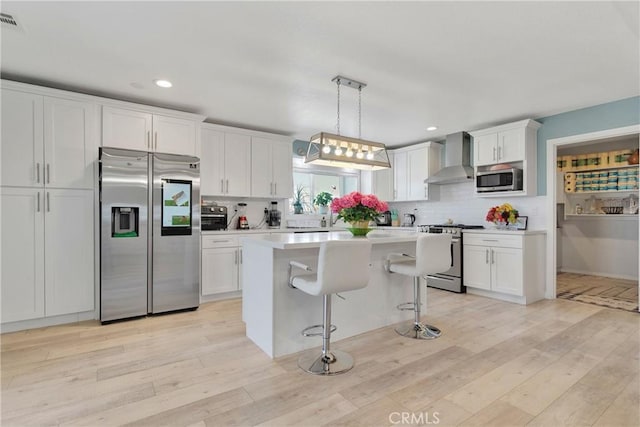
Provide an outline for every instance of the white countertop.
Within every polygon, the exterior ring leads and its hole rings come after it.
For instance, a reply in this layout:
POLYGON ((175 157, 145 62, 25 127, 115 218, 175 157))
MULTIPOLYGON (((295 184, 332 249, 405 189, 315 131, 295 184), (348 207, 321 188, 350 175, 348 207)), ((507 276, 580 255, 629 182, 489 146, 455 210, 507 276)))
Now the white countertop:
POLYGON ((542 234, 546 234, 546 230, 505 230, 490 228, 492 229, 488 229, 474 229, 462 230, 463 233, 488 234, 492 234, 515 235, 527 235, 542 234))
MULTIPOLYGON (((243 230, 236 229, 222 230, 209 230, 201 231, 201 235, 213 235, 236 234, 253 234, 276 233, 303 233, 326 232, 333 232, 346 231, 346 228, 334 226, 335 227, 325 227, 307 228, 303 227, 299 228, 286 228, 272 229, 266 228, 243 230)), ((419 230, 415 227, 393 227, 380 226, 371 228, 375 231, 380 230, 387 231, 410 232, 416 232, 419 230)))
MULTIPOLYGON (((247 241, 276 249, 295 249, 314 248, 319 247, 322 242, 340 240, 363 239, 362 237, 353 237, 350 232, 346 231, 332 232, 326 233, 302 233, 298 234, 290 233, 281 233, 275 234, 259 239, 255 239, 248 236, 242 240, 247 243, 247 241)), ((373 244, 403 243, 416 241, 418 233, 395 232, 384 230, 373 230, 365 237, 373 244)))

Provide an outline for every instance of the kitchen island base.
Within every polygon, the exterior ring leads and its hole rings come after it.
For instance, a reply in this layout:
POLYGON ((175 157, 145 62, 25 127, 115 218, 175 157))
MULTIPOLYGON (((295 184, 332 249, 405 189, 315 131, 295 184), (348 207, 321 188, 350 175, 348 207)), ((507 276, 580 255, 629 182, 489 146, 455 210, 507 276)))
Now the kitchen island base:
MULTIPOLYGON (((310 295, 288 286, 288 276, 289 260, 299 261, 316 269, 320 243, 324 240, 349 239, 348 233, 318 233, 320 237, 308 234, 304 237, 296 237, 295 243, 285 244, 286 236, 276 236, 270 239, 255 240, 250 238, 243 239, 243 318, 246 324, 246 335, 267 354, 273 358, 320 346, 322 340, 302 337, 301 331, 308 326, 322 323, 322 297, 310 295)), ((332 333, 332 342, 396 323, 410 320, 411 314, 396 309, 398 305, 413 300, 412 277, 387 273, 384 269, 384 262, 388 254, 393 252, 415 254, 415 234, 403 233, 397 237, 370 236, 369 240, 373 243, 371 259, 371 278, 367 287, 333 296, 332 301, 332 323, 337 326, 336 332, 332 333)), ((424 308, 426 303, 425 291, 421 300, 424 308)))

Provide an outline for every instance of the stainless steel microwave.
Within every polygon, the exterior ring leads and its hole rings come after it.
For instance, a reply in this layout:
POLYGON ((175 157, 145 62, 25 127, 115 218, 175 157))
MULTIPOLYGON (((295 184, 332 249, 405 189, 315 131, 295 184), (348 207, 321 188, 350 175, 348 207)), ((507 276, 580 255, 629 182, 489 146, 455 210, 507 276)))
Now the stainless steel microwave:
POLYGON ((478 172, 476 174, 476 191, 480 192, 519 191, 523 189, 523 179, 522 170, 517 168, 478 172))

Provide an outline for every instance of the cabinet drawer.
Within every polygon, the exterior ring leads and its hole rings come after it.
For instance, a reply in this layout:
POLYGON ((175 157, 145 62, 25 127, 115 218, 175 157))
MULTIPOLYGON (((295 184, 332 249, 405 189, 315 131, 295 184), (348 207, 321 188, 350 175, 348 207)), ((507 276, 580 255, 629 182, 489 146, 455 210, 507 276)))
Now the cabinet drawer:
POLYGON ((220 248, 229 247, 235 247, 239 246, 239 239, 237 235, 206 235, 202 237, 202 249, 220 248))
POLYGON ((522 248, 522 236, 518 235, 492 234, 476 234, 464 233, 463 241, 465 246, 468 245, 479 246, 494 247, 517 248, 522 248))

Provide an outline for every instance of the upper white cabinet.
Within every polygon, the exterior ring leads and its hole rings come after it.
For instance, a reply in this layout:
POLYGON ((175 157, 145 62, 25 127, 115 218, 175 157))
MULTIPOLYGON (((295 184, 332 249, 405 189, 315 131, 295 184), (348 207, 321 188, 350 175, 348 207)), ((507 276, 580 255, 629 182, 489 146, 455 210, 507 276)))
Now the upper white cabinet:
MULTIPOLYGON (((498 164, 509 164, 512 168, 523 169, 523 185, 521 190, 507 192, 510 196, 517 195, 537 195, 536 177, 537 153, 537 131, 542 124, 532 120, 523 120, 518 122, 511 123, 486 129, 470 132, 474 139, 474 163, 475 173, 488 170, 492 166, 498 164)), ((504 197, 505 192, 499 192, 477 193, 477 196, 488 197, 504 197)))
POLYGON ((2 141, 1 146, 2 175, 1 186, 41 187, 45 185, 54 188, 71 188, 88 189, 93 188, 93 161, 96 154, 93 135, 94 123, 94 105, 91 103, 12 90, 2 88, 2 141))
POLYGON ((380 200, 389 201, 394 201, 394 180, 395 168, 393 167, 395 158, 392 151, 388 151, 389 160, 393 168, 389 168, 371 172, 372 176, 372 186, 371 190, 380 200))
POLYGON ((257 197, 262 197, 287 198, 291 196, 293 190, 292 173, 292 147, 291 143, 259 137, 251 137, 251 195, 257 197))
POLYGON ((223 132, 203 124, 201 128, 201 195, 221 195, 245 197, 250 196, 251 190, 251 137, 247 135, 223 132))
POLYGON ((196 156, 196 120, 168 116, 130 109, 108 106, 103 106, 102 113, 103 126, 102 133, 102 146, 153 152, 188 155, 196 156))
POLYGON ((427 142, 399 149, 393 151, 393 155, 394 201, 404 201, 425 200, 429 200, 429 186, 423 182, 429 177, 440 169, 441 144, 432 142, 427 142))

